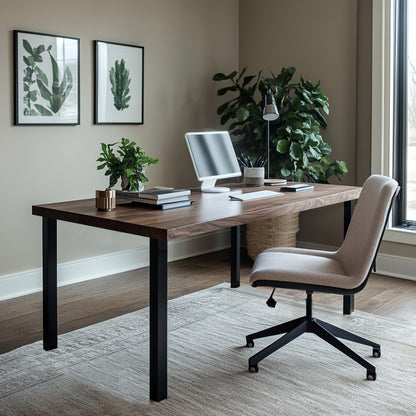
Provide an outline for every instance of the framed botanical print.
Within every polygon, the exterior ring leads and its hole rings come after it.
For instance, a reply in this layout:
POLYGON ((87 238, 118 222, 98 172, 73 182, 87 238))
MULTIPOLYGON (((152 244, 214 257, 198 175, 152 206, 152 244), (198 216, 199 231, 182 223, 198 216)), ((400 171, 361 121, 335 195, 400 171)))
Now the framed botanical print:
POLYGON ((95 41, 95 124, 143 124, 143 113, 144 48, 140 46, 122 44, 100 41, 95 41))
POLYGON ((80 124, 80 84, 79 80, 80 74, 80 40, 76 38, 14 30, 14 76, 15 98, 15 125, 75 125, 80 124))

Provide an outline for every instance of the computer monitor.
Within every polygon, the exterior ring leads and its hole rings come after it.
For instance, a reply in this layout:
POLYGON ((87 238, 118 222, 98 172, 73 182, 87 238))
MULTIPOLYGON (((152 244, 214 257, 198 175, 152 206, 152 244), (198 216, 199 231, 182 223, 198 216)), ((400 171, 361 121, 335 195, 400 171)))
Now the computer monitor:
POLYGON ((202 181, 201 188, 202 192, 228 192, 230 189, 226 187, 216 187, 215 184, 217 179, 236 177, 241 176, 241 172, 234 150, 229 133, 226 131, 211 131, 207 132, 189 132, 185 134, 186 141, 198 180, 202 181))

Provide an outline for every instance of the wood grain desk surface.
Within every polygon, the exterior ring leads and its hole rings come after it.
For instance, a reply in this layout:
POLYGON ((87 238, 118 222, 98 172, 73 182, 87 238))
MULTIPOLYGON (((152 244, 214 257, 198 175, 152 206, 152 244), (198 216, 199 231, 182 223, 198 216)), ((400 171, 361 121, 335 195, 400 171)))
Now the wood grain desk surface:
MULTIPOLYGON (((117 205, 116 209, 110 212, 95 210, 95 198, 39 205, 32 206, 32 214, 48 218, 70 222, 167 241, 188 237, 248 223, 281 215, 304 211, 358 199, 361 191, 361 187, 338 185, 314 184, 315 190, 295 193, 286 193, 282 196, 248 201, 232 201, 228 198, 229 193, 203 193, 198 190, 192 190, 190 198, 195 201, 193 206, 163 211, 145 207, 134 206, 130 203, 117 205)), ((249 192, 267 189, 279 192, 280 187, 245 187, 241 184, 227 184, 233 192, 249 192)))

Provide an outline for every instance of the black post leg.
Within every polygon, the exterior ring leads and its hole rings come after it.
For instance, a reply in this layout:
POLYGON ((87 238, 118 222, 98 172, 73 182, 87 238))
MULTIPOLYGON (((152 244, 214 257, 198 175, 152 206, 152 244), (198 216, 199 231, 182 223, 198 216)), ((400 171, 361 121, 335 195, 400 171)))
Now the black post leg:
POLYGON ((44 217, 42 219, 42 245, 43 267, 43 346, 45 350, 49 350, 57 348, 57 220, 44 217))
POLYGON ((167 398, 167 392, 168 388, 167 381, 167 286, 167 242, 150 238, 150 399, 156 401, 160 401, 167 398))
MULTIPOLYGON (((350 201, 345 201, 344 204, 344 237, 346 236, 349 225, 351 220, 352 212, 352 202, 350 201)), ((351 314, 354 310, 354 295, 344 295, 343 300, 343 314, 351 314)))
POLYGON ((231 227, 231 287, 236 288, 240 286, 240 261, 241 243, 240 230, 240 226, 231 227))
POLYGON ((354 295, 344 295, 343 304, 343 314, 347 314, 347 315, 351 314, 354 310, 354 295))

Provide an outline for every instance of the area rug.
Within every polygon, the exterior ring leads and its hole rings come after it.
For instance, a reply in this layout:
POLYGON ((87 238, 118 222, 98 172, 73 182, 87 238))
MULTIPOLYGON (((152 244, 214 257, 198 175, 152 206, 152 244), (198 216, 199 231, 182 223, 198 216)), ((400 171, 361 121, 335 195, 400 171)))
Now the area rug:
POLYGON ((367 381, 365 369, 312 334, 305 334, 260 363, 258 373, 248 373, 248 358, 272 340, 257 340, 254 349, 245 348, 245 335, 263 328, 304 315, 304 302, 279 295, 277 309, 270 309, 264 304, 269 292, 247 287, 232 289, 226 283, 169 301, 169 398, 159 403, 148 400, 148 308, 59 336, 59 349, 47 352, 43 351, 41 341, 0 355, 0 412, 1 416, 116 415, 164 415, 168 416, 209 415, 261 416, 266 415, 416 415, 416 325, 357 311, 349 316, 342 315, 341 304, 339 310, 318 305, 314 307, 315 316, 379 342, 383 352, 380 358, 371 358, 371 348, 353 344, 352 348, 377 366, 377 381, 367 381))

